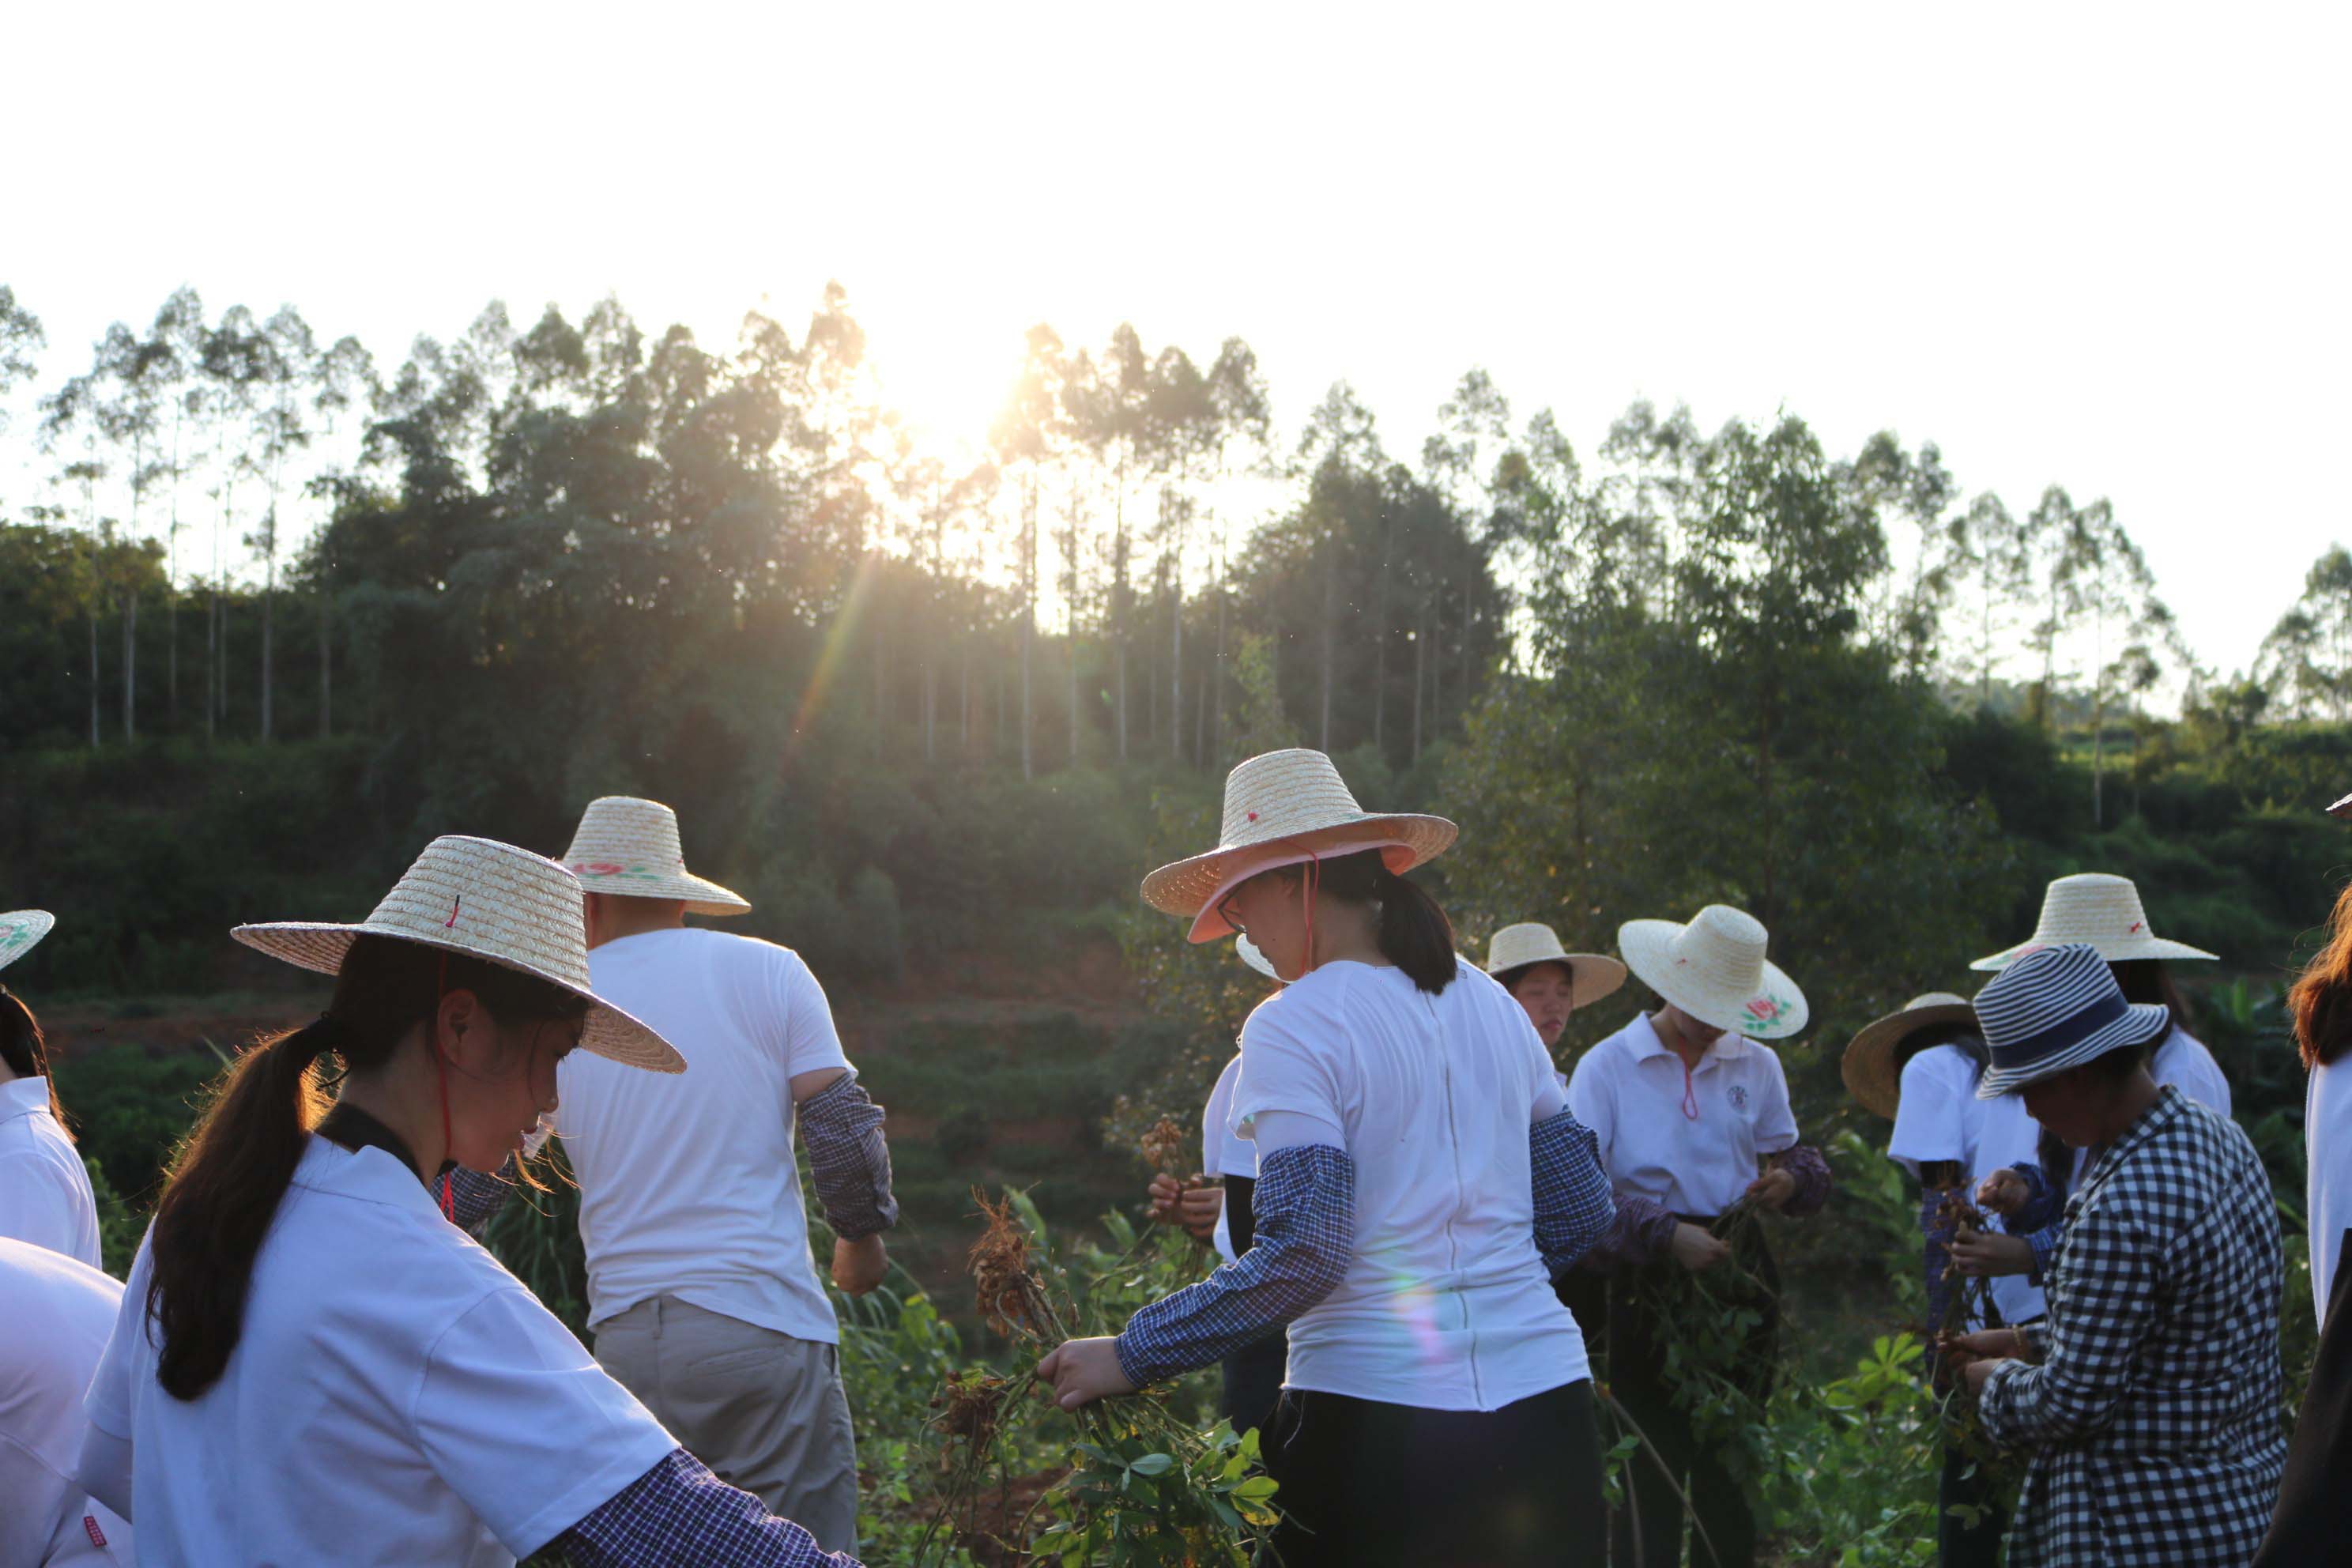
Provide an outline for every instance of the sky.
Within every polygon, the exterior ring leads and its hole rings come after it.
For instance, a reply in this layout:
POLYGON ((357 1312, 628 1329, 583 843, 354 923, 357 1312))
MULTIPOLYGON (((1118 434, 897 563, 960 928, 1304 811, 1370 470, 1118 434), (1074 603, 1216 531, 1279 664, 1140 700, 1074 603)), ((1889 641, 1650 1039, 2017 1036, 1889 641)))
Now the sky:
POLYGON ((1288 427, 1339 378, 1376 410, 1391 452, 1412 455, 1462 371, 1484 365, 1524 416, 1547 405, 1586 453, 1633 399, 1689 404, 1702 426, 1797 413, 1839 454, 1881 427, 1937 445, 1961 482, 2026 511, 2047 483, 2112 501, 2204 663, 2242 668, 2320 552, 2352 529, 2322 457, 2352 420, 2347 58, 2352 7, 1732 5, 766 5, 420 3, 393 10, 248 5, 43 7, 11 21, 10 118, 19 129, 0 206, 0 278, 49 330, 42 387, 78 371, 110 320, 143 323, 174 286, 195 284, 209 306, 297 304, 324 340, 350 331, 394 364, 416 331, 453 337, 494 297, 520 321, 616 294, 643 324, 681 321, 720 345, 750 307, 800 328, 829 278, 845 284, 891 399, 939 432, 980 431, 998 404, 1030 323, 1097 345, 1122 320, 1205 361, 1230 334, 1254 345, 1288 427))

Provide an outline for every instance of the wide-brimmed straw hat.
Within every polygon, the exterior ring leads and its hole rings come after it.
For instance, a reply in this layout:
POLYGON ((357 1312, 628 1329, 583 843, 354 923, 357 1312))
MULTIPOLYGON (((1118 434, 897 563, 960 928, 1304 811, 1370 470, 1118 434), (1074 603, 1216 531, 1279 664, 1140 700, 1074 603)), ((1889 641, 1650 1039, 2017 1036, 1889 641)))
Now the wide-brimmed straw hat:
POLYGON ((1664 999, 1699 1022, 1759 1040, 1783 1039, 1801 1030, 1809 1017, 1809 1005, 1794 981, 1765 957, 1769 937, 1765 927, 1748 913, 1724 905, 1708 905, 1687 925, 1663 920, 1634 921, 1620 927, 1619 949, 1631 971, 1664 999))
POLYGON ((2083 943, 2094 948, 2110 963, 2146 959, 2215 960, 2215 954, 2179 942, 2158 938, 2151 931, 2136 886, 2128 878, 2105 873, 2084 873, 2056 879, 2048 885, 2036 930, 2029 941, 1972 963, 1976 971, 1999 971, 2037 949, 2068 943, 2083 943))
POLYGON ((676 814, 667 805, 637 797, 610 796, 593 800, 586 808, 562 860, 586 890, 619 896, 686 900, 688 912, 709 916, 737 915, 749 911, 751 905, 733 891, 686 870, 676 814))
POLYGON ((1988 1047, 1990 1064, 1977 1087, 1979 1099, 1997 1099, 2114 1050, 2147 1045, 2170 1028, 2170 1013, 2162 1004, 2129 1004, 2098 950, 2086 943, 2067 943, 2028 953, 1988 984, 1972 1005, 1988 1047))
POLYGON ((1570 970, 1571 1005, 1579 1008, 1611 994, 1622 986, 1628 973, 1626 965, 1612 956, 1566 952, 1552 927, 1538 922, 1522 922, 1499 928, 1491 937, 1485 968, 1489 974, 1498 976, 1540 963, 1559 963, 1570 970))
POLYGON ((1234 766, 1225 784, 1223 826, 1217 848, 1161 867, 1143 879, 1143 900, 1162 911, 1193 919, 1188 940, 1196 943, 1220 939, 1233 930, 1214 906, 1231 888, 1265 870, 1378 847, 1389 869, 1400 875, 1442 853, 1455 840, 1457 826, 1446 818, 1417 814, 1364 813, 1327 754, 1304 748, 1261 753, 1234 766))
POLYGON ((0 914, 0 968, 5 968, 30 952, 54 928, 55 917, 47 911, 37 910, 21 910, 0 914))
POLYGON ((355 937, 377 935, 479 958, 541 979, 590 1001, 581 1047, 624 1064, 662 1072, 685 1071, 685 1060, 656 1031, 593 991, 584 939, 583 900, 579 881, 561 865, 529 851, 493 840, 453 836, 435 839, 362 923, 277 922, 240 925, 231 932, 237 941, 274 957, 321 973, 337 973, 355 937))
POLYGON ((2328 815, 2340 819, 2352 819, 2352 794, 2347 794, 2336 801, 2326 808, 2328 815))
POLYGON ((1842 1079, 1855 1100, 1873 1112, 1892 1120, 1899 1107, 1901 1069, 1894 1056, 1904 1040, 1921 1029, 1958 1023, 1975 1025, 1975 1015, 1969 1002, 1956 994, 1937 992, 1916 996, 1900 1010, 1874 1021, 1856 1035, 1843 1054, 1841 1066, 1842 1079))

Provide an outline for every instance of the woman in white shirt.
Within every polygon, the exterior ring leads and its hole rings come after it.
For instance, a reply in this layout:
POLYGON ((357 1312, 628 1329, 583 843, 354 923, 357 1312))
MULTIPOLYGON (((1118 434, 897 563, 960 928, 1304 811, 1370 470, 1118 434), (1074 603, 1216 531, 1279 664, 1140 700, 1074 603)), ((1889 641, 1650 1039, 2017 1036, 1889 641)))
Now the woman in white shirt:
MULTIPOLYGON (((1640 920, 1620 928, 1620 953, 1662 1004, 1593 1047, 1578 1063, 1569 1086, 1569 1108, 1597 1136, 1601 1162, 1617 1193, 1655 1201, 1685 1223, 1706 1229, 1736 1205, 1751 1205, 1797 1216, 1818 1210, 1831 1188, 1827 1162, 1800 1142, 1780 1060, 1766 1041, 1792 1037, 1807 1021, 1805 998, 1790 976, 1765 960, 1768 932, 1748 914, 1712 904, 1689 923, 1640 920)), ((1608 1374, 1612 1393, 1650 1441, 1675 1485, 1647 1460, 1628 1468, 1632 1513, 1614 1521, 1613 1561, 1671 1568, 1682 1560, 1686 1494, 1707 1546, 1692 1545, 1691 1561, 1742 1568, 1756 1561, 1754 1508, 1728 1456, 1696 1431, 1669 1368, 1675 1325, 1698 1292, 1691 1271, 1657 1260, 1612 1281, 1608 1374)), ((1746 1304, 1756 1314, 1744 1355, 1730 1373, 1759 1402, 1769 1390, 1777 1354, 1778 1279, 1759 1229, 1751 1224, 1734 1232, 1734 1256, 1764 1289, 1746 1304)))
MULTIPOLYGON (((101 1268, 100 1241, 93 1190, 49 1073, 45 1038, 31 1007, 5 986, 0 986, 0 1235, 64 1253, 92 1268, 101 1268)), ((24 955, 52 928, 53 919, 44 911, 24 910, 0 915, 0 968, 24 955)))
MULTIPOLYGON (((1947 1211, 1948 1199, 1964 1202, 1992 1172, 2035 1157, 2041 1131, 2018 1095, 1984 1100, 1975 1091, 1990 1058, 1970 1004, 1956 994, 1934 992, 1869 1025, 1850 1042, 1841 1067, 1845 1085, 1865 1108, 1894 1121, 1888 1153, 1919 1183, 1927 1310, 1921 1340, 1930 1344, 1945 1326, 1952 1295, 1962 1287, 1950 1269, 1956 1223, 1947 1211)), ((1938 1485, 1937 1562, 1945 1568, 1994 1568, 2007 1524, 1999 1476, 1961 1445, 1948 1442, 1938 1485)), ((1990 1281, 1990 1312, 1970 1309, 1960 1331, 2040 1321, 2047 1312, 2041 1289, 2021 1275, 1990 1281)))
POLYGON ((1255 1010, 1245 1026, 1232 1121, 1258 1146, 1255 1237, 1238 1263, 1138 1313, 1119 1336, 1066 1342, 1040 1365, 1065 1408, 1143 1387, 1286 1324, 1288 1371, 1265 1451, 1286 1517, 1272 1543, 1288 1567, 1555 1563, 1601 1530, 1600 1459, 1581 1335, 1549 1282, 1604 1230, 1612 1210, 1586 1132, 1567 1113, 1546 1053, 1509 994, 1457 955, 1444 912, 1402 874, 1451 844, 1453 825, 1429 816, 1365 815, 1321 753, 1292 751, 1250 759, 1229 777, 1220 847, 1154 872, 1143 890, 1155 908, 1191 918, 1195 942, 1244 929, 1291 984, 1255 1010))
POLYGON ((845 1563, 695 1462, 511 1274, 452 1224, 457 1172, 495 1173, 555 1104, 556 1063, 574 1047, 654 1070, 683 1070, 669 1045, 589 987, 578 881, 552 861, 486 839, 436 839, 364 923, 245 925, 234 934, 258 950, 335 977, 333 1001, 313 1024, 253 1047, 233 1067, 171 1173, 88 1395, 81 1482, 137 1526, 142 1561, 190 1564, 507 1564, 551 1544, 576 1564, 845 1563), (321 1062, 340 1060, 339 1094, 326 1100, 321 1062))

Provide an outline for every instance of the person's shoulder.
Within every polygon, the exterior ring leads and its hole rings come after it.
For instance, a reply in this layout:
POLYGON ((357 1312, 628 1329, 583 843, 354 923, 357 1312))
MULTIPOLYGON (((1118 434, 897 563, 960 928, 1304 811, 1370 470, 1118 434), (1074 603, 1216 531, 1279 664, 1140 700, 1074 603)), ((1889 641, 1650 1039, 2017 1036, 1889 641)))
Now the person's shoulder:
POLYGON ((1906 1092, 1915 1086, 1972 1087, 1976 1077, 1975 1063, 1956 1047, 1947 1044, 1930 1047, 1917 1052, 1904 1064, 1900 1073, 1900 1082, 1906 1092))

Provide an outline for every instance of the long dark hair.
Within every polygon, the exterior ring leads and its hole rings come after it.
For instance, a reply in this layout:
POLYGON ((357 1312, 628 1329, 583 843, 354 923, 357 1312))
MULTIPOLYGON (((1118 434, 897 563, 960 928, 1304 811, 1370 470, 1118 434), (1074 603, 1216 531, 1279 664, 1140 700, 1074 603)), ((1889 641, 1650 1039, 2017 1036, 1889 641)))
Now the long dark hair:
POLYGON ((72 1136, 48 1064, 45 1039, 38 1022, 28 1005, 4 985, 0 985, 0 1059, 16 1078, 44 1078, 47 1087, 50 1114, 72 1136))
POLYGON ((2326 943, 2314 955, 2288 993, 2287 1004, 2299 1052, 2306 1069, 2336 1061, 2352 1044, 2352 884, 2348 884, 2331 911, 2326 943))
MULTIPOLYGON (((1378 849, 1368 849, 1321 859, 1314 864, 1315 887, 1337 900, 1354 904, 1378 906, 1379 921, 1376 940, 1381 952, 1426 993, 1440 994, 1456 976, 1458 961, 1451 921, 1433 898, 1416 883, 1390 870, 1378 849)), ((1306 866, 1290 866, 1263 874, 1301 881, 1308 875, 1306 866)))
POLYGON ((2112 962, 2109 967, 2128 1003, 2164 1005, 2169 1016, 2168 1026, 2147 1047, 2149 1053, 2165 1042, 2174 1031, 2185 1029, 2189 1019, 2188 1005, 2162 960, 2146 958, 2112 962))
POLYGON ((1896 1072, 1921 1052, 1937 1046, 1952 1046, 1972 1063, 1979 1079, 1990 1063, 1989 1049, 1976 1026, 1966 1020, 1925 1026, 1905 1035, 1896 1044, 1893 1056, 1896 1072))
POLYGON ((339 1055, 347 1072, 381 1068, 416 1026, 430 1026, 444 994, 467 990, 501 1024, 578 1018, 588 1007, 584 999, 548 982, 486 961, 396 940, 363 935, 354 941, 341 965, 329 1010, 302 1028, 256 1043, 221 1078, 210 1103, 178 1154, 152 1222, 147 1310, 161 1332, 158 1381, 178 1399, 194 1399, 221 1376, 241 1334, 242 1314, 257 1252, 314 1127, 329 1106, 318 1058, 339 1055))

